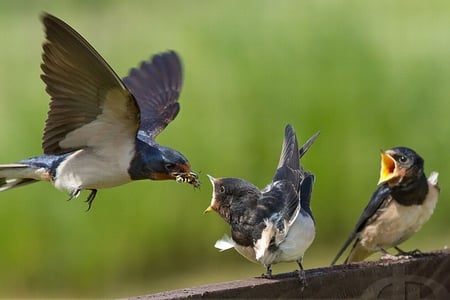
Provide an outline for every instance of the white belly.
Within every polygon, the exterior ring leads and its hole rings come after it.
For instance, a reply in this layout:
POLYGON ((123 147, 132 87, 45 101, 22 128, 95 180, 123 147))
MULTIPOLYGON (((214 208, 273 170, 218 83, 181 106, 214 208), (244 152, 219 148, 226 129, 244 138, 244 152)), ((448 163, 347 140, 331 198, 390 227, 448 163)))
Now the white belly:
POLYGON ((97 189, 113 187, 119 185, 132 181, 128 173, 129 164, 132 158, 132 151, 120 151, 120 149, 112 149, 116 152, 105 155, 105 153, 96 153, 91 149, 83 149, 77 151, 60 164, 57 169, 54 184, 56 188, 67 191, 70 193, 76 190, 83 189, 97 189))
POLYGON ((259 262, 266 265, 279 263, 280 262, 285 262, 296 261, 303 256, 307 248, 310 246, 314 239, 315 235, 315 226, 313 221, 310 217, 306 217, 299 213, 297 218, 287 231, 286 236, 282 239, 278 245, 278 249, 274 252, 270 251, 266 248, 260 257, 257 258, 259 262))
POLYGON ((306 218, 301 215, 299 216, 291 227, 289 231, 284 242, 279 245, 281 253, 278 258, 275 262, 288 261, 295 261, 302 257, 306 251, 312 243, 315 237, 315 226, 313 221, 310 217, 306 218))
POLYGON ((383 213, 371 224, 367 226, 361 233, 361 244, 370 251, 378 251, 382 248, 387 248, 396 246, 406 240, 419 230, 423 225, 431 217, 438 199, 439 191, 436 187, 429 184, 429 195, 422 205, 403 206, 393 201, 385 208, 383 213))

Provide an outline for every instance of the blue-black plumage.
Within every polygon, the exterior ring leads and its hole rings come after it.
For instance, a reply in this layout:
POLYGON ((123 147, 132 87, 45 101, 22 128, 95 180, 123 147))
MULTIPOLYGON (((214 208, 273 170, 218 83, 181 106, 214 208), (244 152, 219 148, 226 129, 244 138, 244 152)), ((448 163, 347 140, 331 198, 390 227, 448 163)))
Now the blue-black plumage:
POLYGON ((142 179, 163 180, 174 180, 191 184, 197 188, 200 184, 197 174, 191 171, 190 163, 184 155, 174 149, 160 145, 155 141, 155 137, 176 117, 180 109, 178 101, 182 84, 182 66, 179 56, 173 51, 158 54, 131 71, 122 81, 92 46, 72 28, 61 20, 49 14, 44 14, 42 18, 46 34, 46 40, 43 46, 42 79, 51 98, 50 107, 45 125, 42 146, 45 154, 11 164, 0 165, 0 191, 6 190, 38 181, 50 181, 57 188, 68 192, 71 198, 78 196, 81 190, 92 190, 87 201, 90 207, 98 189, 111 187, 142 179))
POLYGON ((242 255, 252 261, 266 265, 266 277, 271 277, 271 265, 281 262, 296 261, 300 268, 299 276, 303 282, 305 277, 301 262, 304 254, 313 241, 315 234, 315 224, 310 205, 312 189, 315 178, 311 172, 304 170, 299 161, 318 136, 318 133, 313 136, 299 149, 295 132, 292 126, 287 125, 285 129, 285 135, 281 155, 277 169, 271 183, 261 190, 252 184, 242 179, 236 178, 214 178, 209 175, 213 188, 211 204, 205 211, 215 211, 231 226, 231 238, 227 236, 216 242, 215 246, 221 250, 234 248, 242 255))
POLYGON ((393 247, 401 254, 410 254, 397 247, 418 231, 429 220, 437 203, 440 191, 438 184, 438 173, 433 171, 427 179, 424 172, 424 159, 412 149, 405 147, 395 147, 385 151, 381 151, 381 167, 378 185, 349 236, 332 261, 333 266, 352 242, 354 243, 344 263, 348 263, 362 261, 375 252, 381 252, 388 255, 387 249, 393 247))

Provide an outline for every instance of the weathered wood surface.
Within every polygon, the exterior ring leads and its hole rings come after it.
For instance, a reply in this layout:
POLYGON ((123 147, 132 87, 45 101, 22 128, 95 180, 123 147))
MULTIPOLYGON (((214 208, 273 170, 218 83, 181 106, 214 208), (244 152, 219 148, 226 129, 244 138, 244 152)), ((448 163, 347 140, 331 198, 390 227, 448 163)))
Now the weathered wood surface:
POLYGON ((273 279, 254 278, 246 280, 233 281, 170 291, 129 298, 142 300, 159 299, 191 299, 202 298, 206 299, 243 298, 249 299, 276 298, 280 299, 291 298, 303 299, 318 298, 332 298, 345 299, 349 298, 368 299, 450 299, 450 251, 444 250, 425 254, 412 258, 402 258, 395 260, 386 260, 306 270, 307 282, 308 286, 302 291, 296 272, 275 275, 273 279))

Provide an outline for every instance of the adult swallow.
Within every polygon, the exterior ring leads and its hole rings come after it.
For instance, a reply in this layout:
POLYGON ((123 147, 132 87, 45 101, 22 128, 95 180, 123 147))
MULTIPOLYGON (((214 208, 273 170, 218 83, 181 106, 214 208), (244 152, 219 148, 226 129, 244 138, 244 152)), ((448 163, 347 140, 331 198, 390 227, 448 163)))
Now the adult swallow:
POLYGON ((89 209, 97 193, 97 189, 114 187, 135 180, 147 179, 158 180, 173 179, 179 182, 187 182, 198 188, 199 184, 197 173, 192 172, 189 162, 181 153, 171 148, 160 145, 153 139, 176 117, 179 111, 178 99, 182 83, 182 67, 178 55, 172 51, 156 55, 150 61, 142 62, 138 69, 132 69, 129 75, 122 80, 118 77, 108 64, 86 40, 72 28, 61 20, 49 14, 44 14, 42 18, 46 34, 46 41, 43 46, 42 79, 51 98, 49 111, 44 130, 42 146, 44 154, 11 164, 0 165, 0 191, 6 190, 39 181, 49 181, 58 189, 69 192, 70 199, 78 196, 83 189, 91 191, 86 201, 89 209))
POLYGON ((304 282, 305 278, 302 263, 302 259, 306 250, 311 244, 315 236, 315 224, 310 205, 311 195, 315 176, 300 165, 299 160, 306 152, 318 136, 318 133, 309 139, 299 150, 296 136, 293 128, 287 124, 280 158, 276 172, 271 183, 261 190, 254 185, 242 179, 236 178, 217 178, 209 177, 213 186, 211 205, 204 211, 216 211, 231 227, 231 239, 227 236, 216 242, 215 247, 223 251, 234 247, 240 254, 251 261, 263 264, 267 268, 264 277, 271 278, 271 265, 276 263, 296 261, 300 269, 299 273, 300 279, 304 282))
POLYGON ((427 180, 424 171, 424 161, 414 150, 404 147, 396 147, 389 150, 381 152, 381 168, 378 186, 350 235, 332 262, 333 266, 353 240, 355 240, 352 248, 344 263, 361 261, 375 252, 389 253, 385 249, 393 247, 402 254, 409 254, 396 247, 416 233, 431 216, 437 203, 440 190, 438 186, 438 173, 433 171, 427 180))

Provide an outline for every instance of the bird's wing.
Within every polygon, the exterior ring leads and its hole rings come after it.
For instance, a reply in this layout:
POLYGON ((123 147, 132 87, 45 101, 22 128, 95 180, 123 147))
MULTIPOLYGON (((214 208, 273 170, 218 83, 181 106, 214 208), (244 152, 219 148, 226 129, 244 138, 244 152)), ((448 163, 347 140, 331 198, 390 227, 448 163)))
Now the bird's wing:
POLYGON ((286 166, 294 170, 300 169, 298 144, 295 132, 292 126, 288 124, 285 128, 285 134, 281 153, 277 169, 286 166))
POLYGON ((292 125, 287 125, 285 129, 285 135, 280 158, 277 170, 273 179, 273 182, 284 180, 288 181, 293 185, 295 194, 287 194, 286 203, 284 210, 284 217, 291 224, 295 219, 300 208, 302 208, 312 216, 310 208, 310 201, 314 179, 314 175, 311 173, 303 170, 299 160, 307 151, 319 135, 319 132, 314 135, 299 149, 296 135, 292 125))
POLYGON ((309 149, 312 144, 313 144, 320 134, 320 131, 316 133, 311 137, 309 138, 299 150, 299 158, 301 158, 309 149))
POLYGON ((263 217, 273 222, 278 230, 285 231, 290 224, 295 219, 299 212, 300 208, 300 201, 299 196, 295 187, 291 182, 284 180, 274 182, 267 187, 264 190, 256 208, 254 211, 255 213, 260 212, 261 216, 265 213, 267 214, 263 217), (288 225, 286 229, 284 225, 288 225))
POLYGON ((359 232, 367 225, 371 223, 375 220, 378 213, 386 204, 390 199, 390 190, 387 184, 382 184, 376 189, 371 198, 369 202, 363 211, 360 217, 353 230, 333 260, 331 264, 334 265, 339 258, 350 244, 356 237, 359 232))
POLYGON ((50 108, 45 126, 42 146, 45 154, 60 154, 87 147, 94 147, 108 142, 108 138, 120 135, 132 138, 136 135, 139 124, 139 110, 134 99, 111 68, 90 44, 72 28, 61 20, 49 14, 44 14, 42 18, 46 34, 46 41, 43 46, 43 62, 41 66, 43 73, 41 77, 47 86, 46 91, 51 97, 50 108))
POLYGON ((313 174, 308 172, 304 172, 304 177, 301 183, 300 188, 300 201, 301 209, 304 211, 314 220, 314 219, 310 205, 312 191, 314 183, 315 178, 313 174))
POLYGON ((128 76, 123 79, 124 84, 128 88, 135 98, 139 106, 141 117, 139 132, 139 137, 146 140, 148 142, 152 142, 155 137, 177 116, 180 108, 178 101, 182 85, 182 67, 180 59, 174 50, 156 55, 149 62, 142 62, 138 69, 133 68, 130 72, 128 76))

